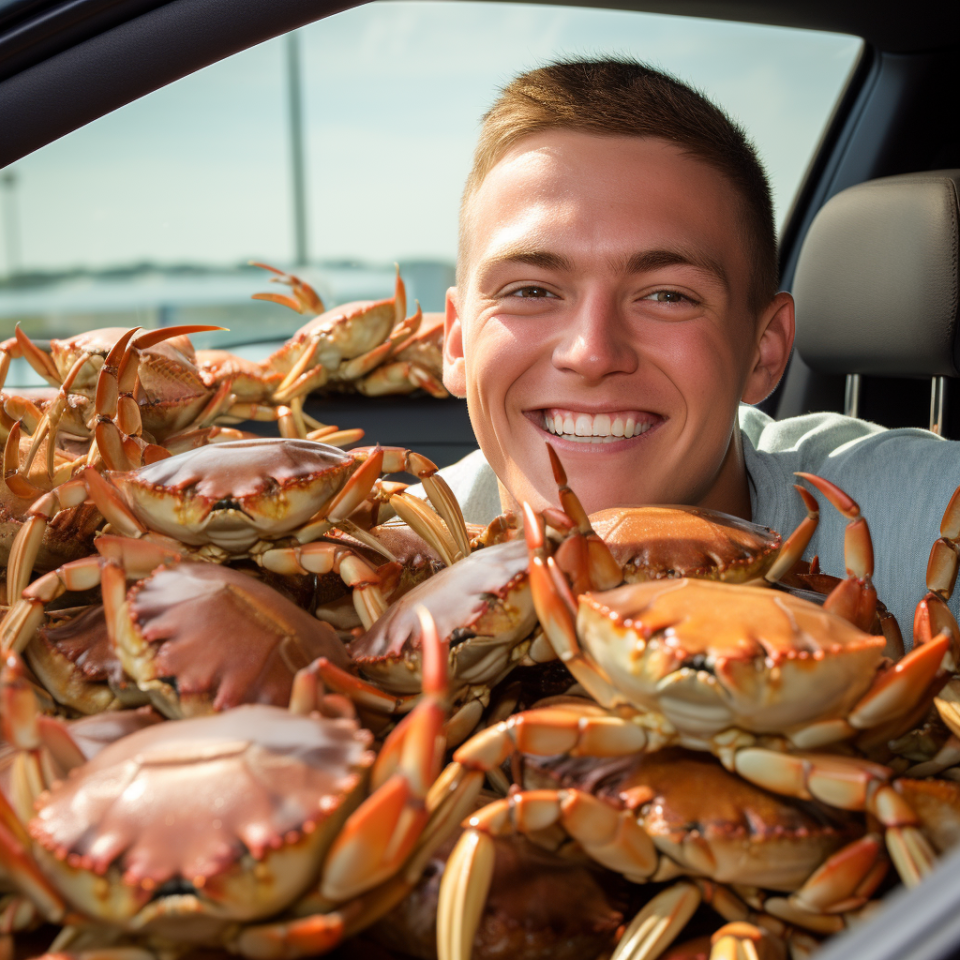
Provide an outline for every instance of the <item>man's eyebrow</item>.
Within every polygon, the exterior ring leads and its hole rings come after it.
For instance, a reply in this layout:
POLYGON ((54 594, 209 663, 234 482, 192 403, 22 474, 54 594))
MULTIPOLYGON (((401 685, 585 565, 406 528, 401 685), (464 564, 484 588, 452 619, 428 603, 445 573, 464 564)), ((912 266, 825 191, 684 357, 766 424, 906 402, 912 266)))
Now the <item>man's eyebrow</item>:
POLYGON ((483 268, 485 272, 495 269, 502 264, 520 264, 549 270, 568 271, 573 270, 573 264, 568 258, 560 254, 526 247, 517 247, 507 249, 488 259, 483 262, 483 268))
MULTIPOLYGON (((616 272, 625 275, 637 274, 665 267, 680 265, 691 266, 713 274, 725 287, 729 288, 729 281, 725 270, 719 262, 705 255, 674 249, 658 249, 634 253, 615 266, 616 272)), ((483 262, 483 271, 488 272, 504 264, 521 264, 548 270, 572 272, 574 268, 573 262, 560 253, 520 246, 504 250, 483 262)))
POLYGON ((635 274, 670 266, 687 265, 711 273, 717 277, 723 285, 729 289, 729 281, 725 270, 719 262, 703 254, 667 249, 660 249, 636 253, 626 259, 618 272, 625 274, 635 274))

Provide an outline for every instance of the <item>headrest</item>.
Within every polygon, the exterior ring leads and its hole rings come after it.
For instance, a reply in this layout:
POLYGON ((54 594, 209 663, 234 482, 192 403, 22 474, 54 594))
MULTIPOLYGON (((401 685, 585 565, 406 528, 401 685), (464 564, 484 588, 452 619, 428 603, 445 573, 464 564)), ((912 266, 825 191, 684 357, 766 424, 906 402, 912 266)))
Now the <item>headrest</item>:
POLYGON ((818 372, 907 377, 960 376, 960 346, 957 335, 960 294, 960 255, 958 191, 960 169, 893 176, 860 184, 833 196, 817 214, 804 241, 797 267, 793 292, 797 303, 796 346, 805 363, 818 372))

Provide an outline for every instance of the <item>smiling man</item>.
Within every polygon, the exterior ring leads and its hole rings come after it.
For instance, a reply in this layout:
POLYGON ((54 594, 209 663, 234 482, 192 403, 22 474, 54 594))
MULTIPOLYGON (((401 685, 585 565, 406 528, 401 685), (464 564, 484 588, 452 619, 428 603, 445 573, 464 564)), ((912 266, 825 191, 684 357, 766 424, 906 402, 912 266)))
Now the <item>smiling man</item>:
MULTIPOLYGON (((451 393, 466 398, 480 450, 443 471, 471 521, 483 523, 527 500, 538 510, 558 501, 544 443, 552 442, 588 512, 619 505, 673 503, 708 506, 789 533, 805 515, 793 488, 795 471, 817 472, 858 499, 870 523, 879 562, 874 583, 909 637, 914 607, 924 592, 923 571, 944 509, 958 480, 957 447, 921 430, 889 430, 829 412, 776 422, 753 406, 771 393, 785 370, 794 337, 793 297, 779 291, 773 211, 766 176, 746 136, 713 103, 674 79, 630 60, 568 61, 525 73, 508 85, 485 118, 463 199, 457 285, 447 296, 444 381, 451 393)), ((810 546, 826 572, 843 576, 843 517, 828 507, 810 546)))
MULTIPOLYGON (((523 499, 543 508, 557 496, 543 441, 553 442, 586 509, 637 503, 695 503, 750 518, 751 502, 737 418, 739 402, 758 403, 776 386, 786 364, 793 338, 792 299, 776 292, 776 251, 772 207, 763 171, 743 134, 703 97, 662 74, 627 61, 558 64, 523 75, 509 85, 486 118, 461 209, 461 244, 457 288, 448 295, 444 384, 468 401, 471 420, 487 463, 498 478, 501 506, 516 509, 523 499)), ((476 457, 473 484, 491 481, 476 457)))

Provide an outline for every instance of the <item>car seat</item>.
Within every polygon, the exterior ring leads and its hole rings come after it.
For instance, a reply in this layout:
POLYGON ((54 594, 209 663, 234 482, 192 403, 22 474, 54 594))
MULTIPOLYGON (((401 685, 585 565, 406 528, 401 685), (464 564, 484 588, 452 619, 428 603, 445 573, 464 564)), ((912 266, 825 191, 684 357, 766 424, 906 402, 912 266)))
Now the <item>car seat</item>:
POLYGON ((960 390, 948 391, 950 380, 960 376, 960 344, 956 333, 960 316, 960 169, 898 175, 858 184, 832 197, 817 214, 803 242, 792 289, 798 306, 795 352, 777 410, 779 418, 819 410, 838 410, 889 426, 927 426, 944 435, 960 437, 960 390))

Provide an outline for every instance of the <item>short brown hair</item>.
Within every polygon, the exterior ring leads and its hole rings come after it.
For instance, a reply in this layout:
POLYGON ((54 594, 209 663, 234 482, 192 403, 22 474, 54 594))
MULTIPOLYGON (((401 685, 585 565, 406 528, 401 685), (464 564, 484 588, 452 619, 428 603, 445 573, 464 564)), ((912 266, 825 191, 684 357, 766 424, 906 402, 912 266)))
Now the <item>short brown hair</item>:
POLYGON ((737 189, 743 201, 743 225, 752 257, 751 307, 758 310, 776 294, 778 282, 777 248, 772 201, 768 181, 754 149, 741 128, 707 98, 675 78, 632 59, 618 58, 601 60, 567 59, 521 74, 503 89, 499 98, 484 117, 481 132, 462 199, 460 219, 461 260, 464 248, 467 204, 491 170, 513 144, 527 136, 555 129, 572 130, 604 136, 631 136, 665 139, 718 171, 737 189))

